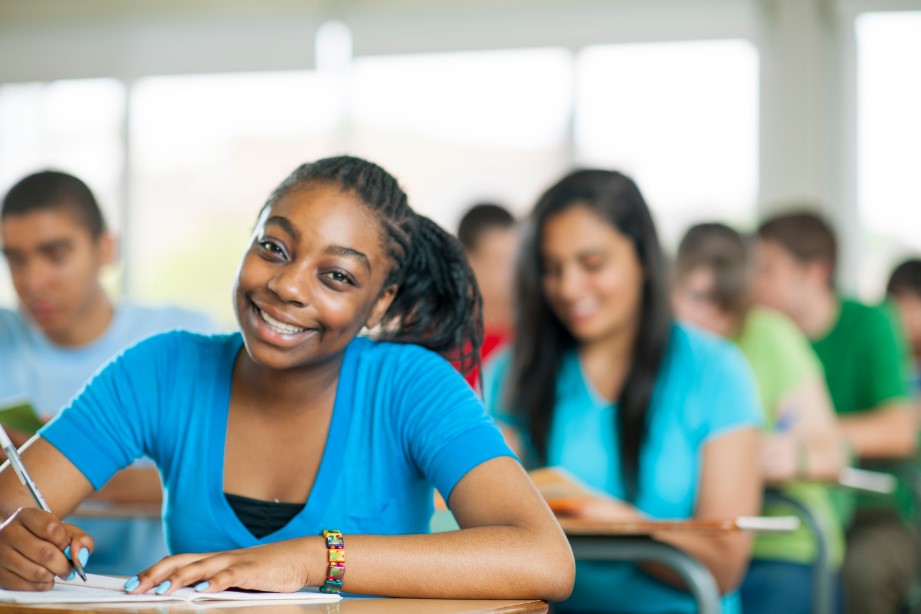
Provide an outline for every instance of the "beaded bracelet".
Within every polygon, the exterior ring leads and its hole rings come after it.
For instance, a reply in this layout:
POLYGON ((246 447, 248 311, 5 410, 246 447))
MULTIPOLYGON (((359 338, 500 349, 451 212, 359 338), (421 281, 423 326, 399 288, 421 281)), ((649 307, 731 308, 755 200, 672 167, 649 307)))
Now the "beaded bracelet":
POLYGON ((325 538, 328 552, 328 567, 325 584, 318 589, 325 593, 339 593, 342 589, 345 567, 344 539, 342 533, 337 530, 324 530, 319 534, 325 538))

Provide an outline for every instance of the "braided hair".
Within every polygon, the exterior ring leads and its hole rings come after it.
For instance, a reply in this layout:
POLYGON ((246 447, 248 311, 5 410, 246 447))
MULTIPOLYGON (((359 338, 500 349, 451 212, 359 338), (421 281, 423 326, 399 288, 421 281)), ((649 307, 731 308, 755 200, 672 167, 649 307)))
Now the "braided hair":
POLYGON ((409 205, 407 196, 395 178, 380 166, 357 157, 336 156, 300 165, 271 193, 263 209, 268 208, 284 196, 312 184, 331 185, 353 194, 375 214, 381 225, 385 245, 392 264, 383 287, 397 286, 397 292, 381 323, 381 331, 375 335, 380 340, 417 344, 434 351, 459 364, 461 372, 466 374, 479 366, 479 352, 483 337, 481 296, 472 271, 460 243, 429 218, 416 214, 409 205))

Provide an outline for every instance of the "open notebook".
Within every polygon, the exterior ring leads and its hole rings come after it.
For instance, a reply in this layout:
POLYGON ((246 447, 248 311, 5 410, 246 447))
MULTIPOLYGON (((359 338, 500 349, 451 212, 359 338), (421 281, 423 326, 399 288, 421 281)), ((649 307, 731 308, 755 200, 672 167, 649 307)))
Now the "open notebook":
POLYGON ((37 604, 76 603, 118 603, 176 601, 228 601, 305 603, 310 602, 334 602, 340 599, 340 595, 322 593, 314 588, 292 593, 276 593, 235 591, 231 590, 212 593, 199 593, 190 588, 179 589, 172 594, 165 596, 157 595, 152 592, 146 594, 134 595, 126 594, 123 588, 125 579, 87 573, 87 582, 57 580, 52 590, 43 592, 11 591, 0 589, 0 603, 37 604))

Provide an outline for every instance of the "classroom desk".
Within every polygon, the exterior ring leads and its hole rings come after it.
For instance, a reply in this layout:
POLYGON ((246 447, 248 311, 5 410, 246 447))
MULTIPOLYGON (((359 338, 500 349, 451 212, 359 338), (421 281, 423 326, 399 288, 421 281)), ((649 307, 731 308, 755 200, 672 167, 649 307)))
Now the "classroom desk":
POLYGON ((38 605, 0 604, 0 614, 86 614, 90 612, 104 612, 112 614, 163 614, 186 613, 225 614, 448 614, 528 614, 548 612, 548 603, 535 600, 471 600, 371 598, 347 597, 336 603, 292 604, 264 604, 230 605, 226 603, 193 604, 180 602, 128 605, 57 604, 44 606, 38 605))

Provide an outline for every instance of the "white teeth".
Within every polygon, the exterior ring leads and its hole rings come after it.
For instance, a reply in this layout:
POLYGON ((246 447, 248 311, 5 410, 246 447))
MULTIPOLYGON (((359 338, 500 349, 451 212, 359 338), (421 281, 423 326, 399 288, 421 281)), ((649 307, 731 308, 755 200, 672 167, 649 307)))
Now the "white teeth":
POLYGON ((259 312, 264 321, 268 324, 271 329, 281 334, 293 335, 302 332, 307 329, 293 326, 279 321, 271 317, 263 310, 259 308, 259 312))

